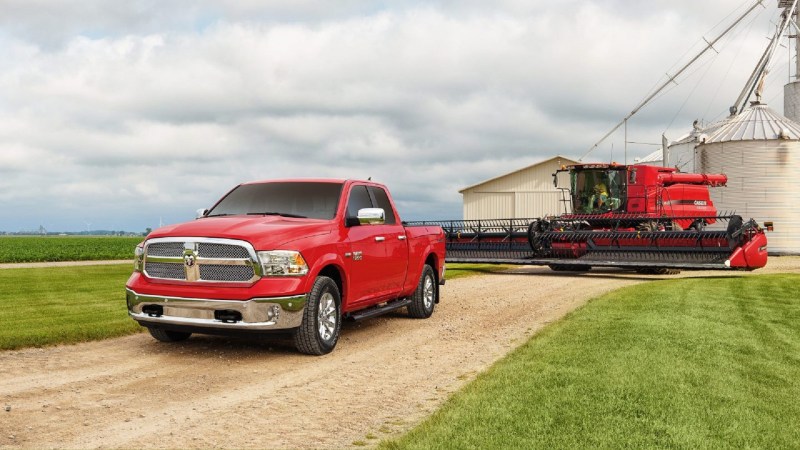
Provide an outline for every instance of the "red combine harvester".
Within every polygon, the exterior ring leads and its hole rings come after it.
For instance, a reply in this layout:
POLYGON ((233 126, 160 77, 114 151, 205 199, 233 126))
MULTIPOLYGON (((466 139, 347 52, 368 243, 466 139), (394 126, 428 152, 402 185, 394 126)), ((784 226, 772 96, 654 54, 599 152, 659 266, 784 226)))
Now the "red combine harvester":
POLYGON ((595 266, 630 268, 641 273, 659 274, 676 273, 681 269, 739 269, 752 270, 765 266, 767 259, 767 240, 763 230, 753 219, 745 221, 738 215, 717 213, 709 194, 709 187, 725 186, 727 179, 726 175, 678 173, 674 168, 643 165, 621 165, 613 164, 583 164, 564 167, 553 175, 555 186, 561 191, 565 214, 532 219, 465 220, 422 222, 417 223, 439 225, 445 230, 447 241, 447 262, 454 262, 547 265, 556 271, 585 271, 595 266))

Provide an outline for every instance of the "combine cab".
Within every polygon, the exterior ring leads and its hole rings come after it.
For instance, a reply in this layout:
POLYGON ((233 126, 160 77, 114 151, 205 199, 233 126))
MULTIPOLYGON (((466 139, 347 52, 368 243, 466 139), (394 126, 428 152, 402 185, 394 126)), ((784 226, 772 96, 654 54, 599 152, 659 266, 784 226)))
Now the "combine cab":
POLYGON ((725 186, 728 178, 724 175, 678 173, 675 169, 648 165, 584 164, 564 167, 554 174, 554 183, 561 192, 565 211, 563 215, 532 219, 519 219, 424 222, 442 226, 447 235, 447 262, 467 262, 548 265, 554 270, 584 271, 596 266, 631 268, 642 273, 674 273, 681 269, 755 269, 765 266, 767 259, 767 241, 764 232, 753 219, 745 221, 739 216, 730 214, 719 215, 709 196, 709 187, 725 186))

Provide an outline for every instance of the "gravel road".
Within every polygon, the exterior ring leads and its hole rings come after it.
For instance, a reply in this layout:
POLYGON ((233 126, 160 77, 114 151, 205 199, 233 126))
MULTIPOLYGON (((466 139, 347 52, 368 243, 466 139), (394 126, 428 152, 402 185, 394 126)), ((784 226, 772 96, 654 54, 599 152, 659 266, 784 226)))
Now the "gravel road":
MULTIPOLYGON (((348 324, 334 353, 318 358, 296 354, 287 342, 196 336, 184 343, 160 344, 146 334, 77 345, 0 352, 0 448, 196 448, 201 447, 338 448, 377 443, 379 439, 405 432, 442 404, 448 396, 534 333, 594 297, 620 287, 673 276, 644 276, 608 270, 574 276, 553 273, 544 268, 524 267, 505 274, 495 274, 449 281, 443 289, 442 300, 429 320, 413 320, 400 313, 348 324)), ((800 272, 800 258, 772 258, 767 268, 753 273, 800 272)), ((705 276, 707 272, 685 272, 683 276, 705 276)))

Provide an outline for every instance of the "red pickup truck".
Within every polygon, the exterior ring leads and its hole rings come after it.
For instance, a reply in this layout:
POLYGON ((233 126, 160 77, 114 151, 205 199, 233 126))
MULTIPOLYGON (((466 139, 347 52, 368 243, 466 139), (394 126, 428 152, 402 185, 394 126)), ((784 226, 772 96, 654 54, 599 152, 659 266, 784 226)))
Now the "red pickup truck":
POLYGON ((445 278, 444 232, 439 226, 404 226, 385 186, 367 181, 319 179, 252 182, 238 185, 194 221, 158 228, 136 248, 134 271, 125 286, 129 315, 160 341, 181 341, 193 333, 218 334, 279 331, 291 333, 298 351, 319 356, 332 351, 338 341, 342 318, 362 319, 405 307, 412 318, 427 318, 432 314, 445 278))

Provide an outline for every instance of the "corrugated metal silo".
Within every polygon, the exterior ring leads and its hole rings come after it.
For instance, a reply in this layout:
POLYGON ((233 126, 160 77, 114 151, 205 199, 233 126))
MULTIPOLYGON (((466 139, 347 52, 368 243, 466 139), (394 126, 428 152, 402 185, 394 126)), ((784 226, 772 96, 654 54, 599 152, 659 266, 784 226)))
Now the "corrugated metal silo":
POLYGON ((700 173, 699 165, 696 160, 696 147, 727 122, 723 120, 704 126, 695 123, 691 132, 669 145, 664 166, 669 167, 677 167, 681 172, 694 173, 700 173))
POLYGON ((696 168, 699 173, 725 173, 729 179, 727 187, 711 189, 712 198, 719 211, 734 211, 746 219, 753 217, 760 223, 767 221, 774 222, 775 231, 768 233, 769 248, 770 254, 800 254, 800 125, 786 118, 762 104, 755 104, 736 116, 729 117, 718 128, 696 147, 696 168))

